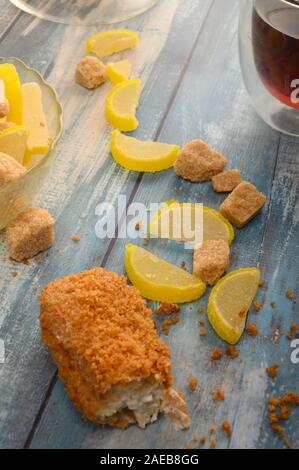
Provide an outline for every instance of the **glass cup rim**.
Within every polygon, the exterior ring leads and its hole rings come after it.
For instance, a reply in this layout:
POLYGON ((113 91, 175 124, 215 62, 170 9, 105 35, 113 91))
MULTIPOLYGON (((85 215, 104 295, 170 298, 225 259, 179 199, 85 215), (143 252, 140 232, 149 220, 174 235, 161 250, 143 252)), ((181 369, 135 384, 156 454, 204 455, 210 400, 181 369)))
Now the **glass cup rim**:
POLYGON ((282 3, 286 4, 291 7, 295 8, 299 8, 299 0, 278 0, 282 3), (294 3, 295 2, 297 3, 294 3))

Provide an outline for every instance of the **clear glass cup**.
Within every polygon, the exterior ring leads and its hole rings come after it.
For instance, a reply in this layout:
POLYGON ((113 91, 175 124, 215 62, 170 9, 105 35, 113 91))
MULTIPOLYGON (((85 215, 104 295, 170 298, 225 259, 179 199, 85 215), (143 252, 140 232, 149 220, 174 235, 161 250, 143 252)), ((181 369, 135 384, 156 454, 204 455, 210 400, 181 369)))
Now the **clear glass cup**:
POLYGON ((245 85, 259 115, 272 127, 282 132, 290 135, 299 136, 299 0, 241 0, 241 5, 239 29, 239 48, 240 62, 245 85))
POLYGON ((39 85, 42 93, 43 106, 46 111, 46 115, 47 123, 51 139, 51 143, 47 155, 37 155, 33 164, 24 175, 1 188, 0 189, 0 230, 2 229, 21 212, 32 205, 35 197, 41 187, 54 159, 56 146, 62 134, 63 128, 63 113, 61 104, 55 91, 43 78, 38 71, 26 65, 20 60, 16 58, 0 57, 0 64, 5 63, 11 63, 16 67, 21 83, 34 82, 39 85))
POLYGON ((82 26, 91 25, 116 23, 136 16, 146 11, 160 0, 9 0, 15 5, 24 11, 40 18, 60 23, 82 25, 82 26))

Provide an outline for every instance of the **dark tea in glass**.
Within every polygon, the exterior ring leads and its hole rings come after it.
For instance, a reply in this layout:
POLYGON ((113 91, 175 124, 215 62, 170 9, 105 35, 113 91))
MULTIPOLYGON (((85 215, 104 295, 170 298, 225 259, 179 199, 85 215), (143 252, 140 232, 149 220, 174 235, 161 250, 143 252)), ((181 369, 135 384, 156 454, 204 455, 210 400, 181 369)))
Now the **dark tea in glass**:
POLYGON ((278 9, 267 16, 265 12, 261 9, 259 11, 259 4, 264 5, 264 3, 256 1, 254 5, 252 16, 252 41, 255 64, 260 77, 265 86, 270 92, 274 96, 283 103, 292 108, 299 109, 299 17, 289 12, 287 17, 285 8, 278 9))

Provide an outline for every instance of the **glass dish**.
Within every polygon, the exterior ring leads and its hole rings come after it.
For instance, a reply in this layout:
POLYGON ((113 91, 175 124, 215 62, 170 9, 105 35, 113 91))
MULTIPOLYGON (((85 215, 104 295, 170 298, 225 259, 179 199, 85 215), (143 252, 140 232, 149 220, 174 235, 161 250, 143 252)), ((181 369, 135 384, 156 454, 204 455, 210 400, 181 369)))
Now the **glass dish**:
POLYGON ((82 25, 82 26, 102 24, 111 24, 126 20, 145 12, 159 1, 157 0, 66 0, 9 0, 15 5, 24 11, 40 18, 60 23, 82 25))
POLYGON ((240 62, 245 85, 257 112, 269 125, 281 132, 295 136, 299 136, 299 0, 241 0, 240 5, 239 46, 240 62))
POLYGON ((34 82, 38 83, 41 89, 44 109, 46 110, 46 117, 51 139, 51 144, 48 153, 44 156, 37 156, 35 165, 31 168, 21 177, 0 189, 0 230, 4 228, 8 222, 15 218, 19 214, 31 205, 35 196, 41 187, 44 179, 48 172, 53 158, 55 148, 61 136, 63 127, 63 113, 61 104, 55 91, 43 78, 38 71, 25 65, 21 60, 14 58, 0 57, 0 64, 5 63, 10 63, 15 65, 22 83, 30 82, 34 82))

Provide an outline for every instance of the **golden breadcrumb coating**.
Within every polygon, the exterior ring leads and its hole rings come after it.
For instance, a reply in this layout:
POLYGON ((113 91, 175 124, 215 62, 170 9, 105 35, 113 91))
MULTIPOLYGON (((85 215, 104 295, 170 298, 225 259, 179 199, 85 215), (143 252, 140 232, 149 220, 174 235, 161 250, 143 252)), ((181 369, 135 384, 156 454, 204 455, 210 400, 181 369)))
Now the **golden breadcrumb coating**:
POLYGON ((159 390, 168 391, 172 383, 172 373, 169 349, 158 336, 151 312, 135 287, 128 286, 124 277, 107 271, 102 268, 96 268, 56 280, 46 285, 40 296, 41 311, 40 320, 43 339, 50 349, 58 368, 59 375, 65 385, 70 398, 87 419, 97 423, 108 424, 123 428, 136 421, 134 414, 129 408, 116 409, 114 414, 106 416, 107 406, 111 404, 111 398, 125 392, 124 386, 135 387, 152 387, 155 394, 159 390))

